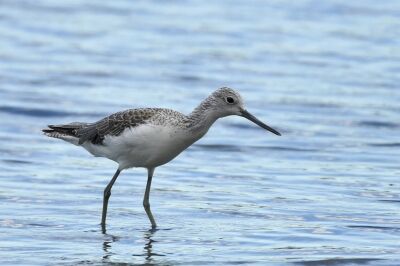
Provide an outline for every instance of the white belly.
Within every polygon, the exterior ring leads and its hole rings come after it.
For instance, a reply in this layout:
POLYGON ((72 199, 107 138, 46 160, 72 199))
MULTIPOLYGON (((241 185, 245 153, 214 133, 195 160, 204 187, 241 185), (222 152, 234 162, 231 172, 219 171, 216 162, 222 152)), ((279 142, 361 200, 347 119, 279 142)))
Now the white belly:
POLYGON ((104 145, 96 145, 89 142, 83 144, 82 146, 95 156, 105 157, 117 162, 120 170, 132 167, 155 167, 167 163, 188 147, 198 139, 198 137, 192 136, 182 129, 172 127, 144 124, 131 128, 127 128, 118 136, 107 136, 104 140, 104 145))

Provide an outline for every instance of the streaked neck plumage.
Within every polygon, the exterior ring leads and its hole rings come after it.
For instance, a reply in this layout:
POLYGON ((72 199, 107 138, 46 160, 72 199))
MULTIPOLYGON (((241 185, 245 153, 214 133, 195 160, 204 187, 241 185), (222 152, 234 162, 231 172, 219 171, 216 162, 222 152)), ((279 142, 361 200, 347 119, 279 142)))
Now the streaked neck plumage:
POLYGON ((215 99, 211 96, 201 102, 188 116, 189 124, 188 129, 193 132, 199 134, 199 137, 202 137, 208 130, 217 119, 221 117, 219 113, 215 107, 215 99))

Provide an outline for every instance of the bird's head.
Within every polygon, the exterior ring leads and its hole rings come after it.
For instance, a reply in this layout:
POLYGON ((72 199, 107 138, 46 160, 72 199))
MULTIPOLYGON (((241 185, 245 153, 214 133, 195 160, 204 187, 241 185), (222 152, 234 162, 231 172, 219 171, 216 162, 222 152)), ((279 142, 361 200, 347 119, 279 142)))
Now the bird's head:
POLYGON ((244 117, 253 122, 259 126, 277 135, 281 135, 279 132, 262 122, 246 110, 244 104, 243 99, 238 92, 228 87, 224 87, 217 90, 210 95, 207 100, 210 109, 219 117, 223 117, 231 115, 236 115, 244 117))

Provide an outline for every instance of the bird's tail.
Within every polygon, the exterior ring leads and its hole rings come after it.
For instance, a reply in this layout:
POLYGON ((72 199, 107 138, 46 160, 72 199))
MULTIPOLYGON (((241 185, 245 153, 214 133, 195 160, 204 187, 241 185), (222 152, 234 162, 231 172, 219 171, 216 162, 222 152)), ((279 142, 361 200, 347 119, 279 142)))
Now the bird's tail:
POLYGON ((84 123, 76 122, 64 125, 48 125, 48 128, 42 130, 44 134, 45 135, 49 137, 61 139, 76 145, 78 145, 79 141, 79 139, 77 135, 77 130, 81 128, 83 127, 81 126, 87 125, 84 123))

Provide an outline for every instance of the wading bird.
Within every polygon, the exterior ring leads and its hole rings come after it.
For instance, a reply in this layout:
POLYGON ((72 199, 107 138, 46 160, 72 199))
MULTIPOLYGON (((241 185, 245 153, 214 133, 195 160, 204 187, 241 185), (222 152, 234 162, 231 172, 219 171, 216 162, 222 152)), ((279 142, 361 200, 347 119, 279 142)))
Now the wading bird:
POLYGON ((118 163, 118 168, 111 180, 104 190, 101 225, 105 228, 108 203, 111 193, 111 188, 122 170, 134 167, 145 167, 149 173, 143 201, 144 208, 153 228, 157 226, 150 208, 149 198, 152 179, 155 168, 167 163, 199 139, 204 136, 214 122, 219 118, 231 115, 238 115, 246 118, 263 128, 279 136, 279 132, 260 121, 245 109, 242 98, 239 93, 232 89, 224 87, 214 92, 204 100, 188 116, 170 109, 156 108, 131 109, 118 112, 93 123, 75 122, 63 125, 49 125, 47 129, 43 129, 44 134, 50 137, 61 139, 83 148, 96 157, 105 157, 118 163))

